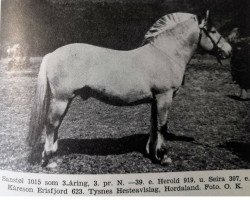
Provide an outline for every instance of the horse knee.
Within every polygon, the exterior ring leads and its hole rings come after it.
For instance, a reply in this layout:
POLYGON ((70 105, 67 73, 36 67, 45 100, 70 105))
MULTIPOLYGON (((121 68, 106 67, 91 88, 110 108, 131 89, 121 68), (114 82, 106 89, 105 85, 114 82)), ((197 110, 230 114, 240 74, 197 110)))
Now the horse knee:
POLYGON ((158 95, 157 98, 157 105, 158 121, 158 125, 160 129, 162 129, 166 128, 167 119, 169 110, 172 103, 173 93, 173 91, 171 90, 163 94, 158 95))

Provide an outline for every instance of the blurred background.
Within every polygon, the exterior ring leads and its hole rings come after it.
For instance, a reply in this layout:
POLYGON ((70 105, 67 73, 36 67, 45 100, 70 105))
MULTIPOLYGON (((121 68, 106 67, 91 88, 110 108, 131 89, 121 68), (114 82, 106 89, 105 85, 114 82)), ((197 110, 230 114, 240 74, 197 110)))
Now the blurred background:
POLYGON ((145 33, 152 24, 160 17, 166 14, 180 11, 193 13, 199 15, 207 9, 210 9, 215 24, 222 34, 228 34, 233 28, 238 27, 244 36, 248 35, 250 28, 246 20, 250 19, 250 0, 132 0, 134 1, 126 0, 2 0, 1 33, 1 45, 2 55, 5 51, 7 45, 11 46, 15 44, 19 44, 28 46, 30 56, 41 56, 63 45, 76 42, 93 44, 110 48, 126 50, 135 48, 139 46, 145 33))

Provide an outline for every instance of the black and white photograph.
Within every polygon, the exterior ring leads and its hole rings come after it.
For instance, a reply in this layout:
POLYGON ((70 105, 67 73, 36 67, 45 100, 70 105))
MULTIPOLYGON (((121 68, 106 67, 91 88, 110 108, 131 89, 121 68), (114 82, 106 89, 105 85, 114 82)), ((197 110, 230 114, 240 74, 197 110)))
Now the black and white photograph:
POLYGON ((120 174, 199 171, 214 170, 235 170, 250 169, 250 0, 65 0, 1 0, 0 56, 0 170, 20 172, 52 174, 120 174))

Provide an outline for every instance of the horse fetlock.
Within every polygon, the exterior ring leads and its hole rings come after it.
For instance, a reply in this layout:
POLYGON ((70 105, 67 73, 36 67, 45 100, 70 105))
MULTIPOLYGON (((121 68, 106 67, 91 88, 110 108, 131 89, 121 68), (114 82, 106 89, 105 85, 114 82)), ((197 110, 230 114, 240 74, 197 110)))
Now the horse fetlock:
POLYGON ((58 147, 58 140, 55 142, 54 143, 52 148, 52 152, 55 153, 57 151, 58 147))
POLYGON ((158 131, 155 140, 153 137, 149 137, 149 138, 146 145, 146 153, 149 155, 151 155, 152 160, 156 162, 156 163, 160 163, 162 165, 167 165, 171 163, 172 163, 172 159, 169 156, 170 147, 166 145, 166 140, 164 136, 161 132, 162 131, 158 131))
POLYGON ((159 163, 160 161, 160 164, 164 166, 165 165, 171 164, 172 163, 172 159, 171 158, 168 154, 169 150, 166 146, 162 146, 161 148, 156 150, 155 157, 155 158, 159 163))
POLYGON ((158 149, 157 149, 155 153, 155 156, 158 161, 161 161, 163 158, 166 152, 166 149, 162 148, 158 149))
POLYGON ((53 151, 51 152, 56 152, 58 148, 58 140, 56 139, 55 143, 54 140, 55 136, 57 138, 54 134, 47 134, 45 143, 44 147, 44 151, 48 152, 53 151))
POLYGON ((49 160, 53 157, 54 153, 53 151, 45 151, 45 149, 42 153, 42 162, 41 166, 44 167, 46 167, 49 162, 49 160))
POLYGON ((157 161, 158 159, 158 161, 162 160, 162 159, 167 152, 167 150, 165 144, 164 146, 165 142, 163 135, 159 133, 155 142, 154 149, 154 155, 157 161))
POLYGON ((43 158, 42 159, 41 167, 46 167, 48 165, 49 159, 48 159, 45 157, 43 158))
POLYGON ((173 162, 172 161, 172 160, 169 155, 170 147, 166 145, 166 142, 163 135, 158 135, 160 136, 158 140, 157 141, 156 147, 155 150, 155 159, 159 162, 160 162, 161 165, 167 165, 173 162))

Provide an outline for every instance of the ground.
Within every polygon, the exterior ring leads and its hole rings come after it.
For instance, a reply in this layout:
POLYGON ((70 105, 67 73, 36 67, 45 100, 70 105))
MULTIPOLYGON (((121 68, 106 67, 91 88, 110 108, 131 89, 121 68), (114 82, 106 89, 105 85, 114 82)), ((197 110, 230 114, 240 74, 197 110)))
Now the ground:
MULTIPOLYGON (((104 104, 92 98, 85 102, 78 98, 74 100, 59 131, 60 137, 58 155, 53 160, 59 165, 52 169, 42 168, 39 162, 32 164, 29 155, 30 150, 24 141, 27 134, 31 107, 34 97, 36 80, 41 58, 33 58, 31 69, 19 71, 7 71, 5 61, 1 59, 0 74, 0 150, 0 169, 26 172, 87 174, 153 172, 188 171, 205 170, 240 169, 250 169, 250 150, 249 109, 250 103, 246 101, 238 101, 236 96, 239 92, 239 86, 232 84, 228 61, 224 61, 224 66, 220 66, 215 59, 205 56, 197 56, 188 66, 185 83, 179 94, 174 100, 169 116, 169 129, 176 137, 167 143, 171 147, 169 153, 173 162, 166 166, 154 163, 144 155, 146 143, 150 129, 150 106, 146 104, 132 107, 116 107, 104 104)), ((37 157, 38 162, 40 152, 37 157)))

